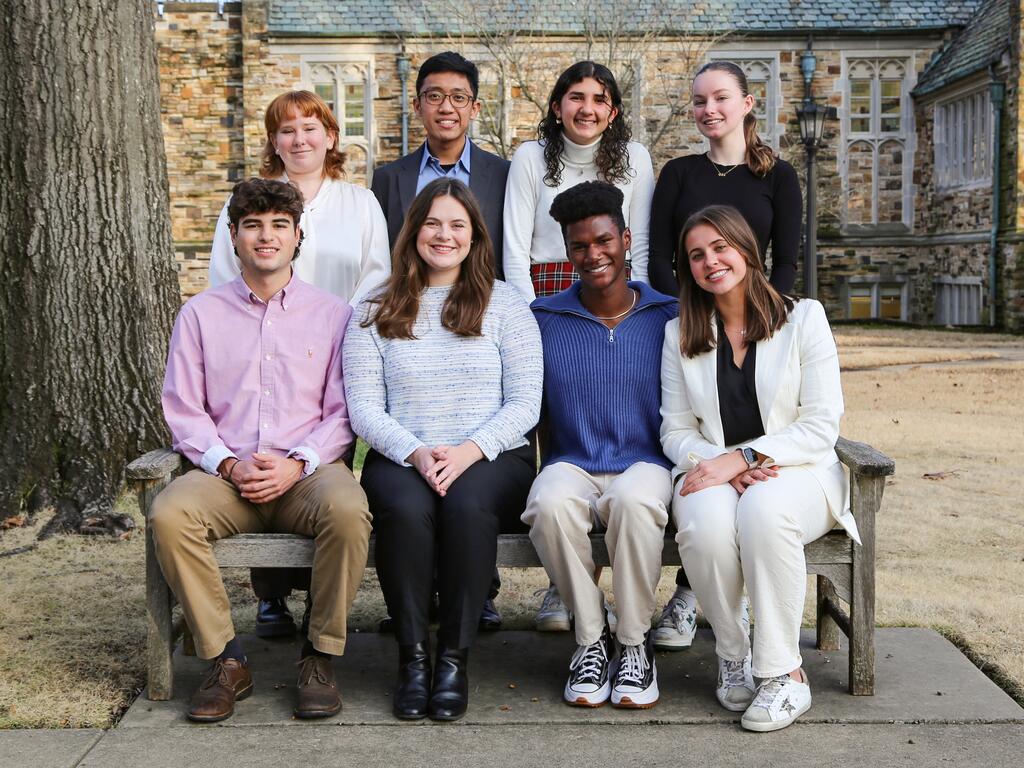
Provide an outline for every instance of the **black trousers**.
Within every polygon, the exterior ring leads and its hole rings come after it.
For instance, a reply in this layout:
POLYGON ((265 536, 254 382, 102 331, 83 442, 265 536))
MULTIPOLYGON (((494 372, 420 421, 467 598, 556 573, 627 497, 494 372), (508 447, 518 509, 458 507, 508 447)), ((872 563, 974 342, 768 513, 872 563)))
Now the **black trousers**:
POLYGON ((494 461, 480 460, 468 468, 450 487, 445 497, 439 497, 413 467, 401 467, 371 449, 364 464, 361 481, 368 498, 376 539, 376 568, 387 607, 396 624, 396 638, 401 646, 428 641, 428 611, 434 583, 439 596, 439 642, 449 648, 467 649, 475 638, 482 605, 488 594, 495 566, 498 533, 526 531, 520 519, 536 471, 530 446, 502 452, 494 461))

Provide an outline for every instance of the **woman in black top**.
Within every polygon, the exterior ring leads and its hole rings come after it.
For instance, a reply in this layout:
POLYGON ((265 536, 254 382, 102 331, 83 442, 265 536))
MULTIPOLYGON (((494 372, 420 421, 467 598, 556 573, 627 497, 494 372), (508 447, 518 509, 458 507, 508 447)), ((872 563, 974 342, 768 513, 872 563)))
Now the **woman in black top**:
MULTIPOLYGON (((709 140, 709 152, 679 157, 667 163, 661 171, 653 196, 649 239, 649 281, 660 292, 678 296, 679 288, 674 270, 682 227, 692 214, 710 205, 730 205, 741 213, 757 237, 760 255, 767 254, 771 245, 772 265, 769 282, 781 294, 791 294, 795 281, 802 212, 802 199, 798 179, 792 166, 780 158, 757 136, 753 101, 744 72, 733 62, 715 61, 702 66, 692 83, 693 113, 699 131, 709 140)), ((680 650, 690 645, 696 628, 697 603, 682 567, 677 573, 677 590, 665 607, 653 634, 653 643, 658 650, 680 650)))
POLYGON ((770 284, 783 295, 791 292, 795 282, 802 213, 802 199, 796 171, 757 136, 753 104, 744 72, 734 62, 709 62, 699 70, 692 84, 693 111, 698 130, 709 140, 709 152, 677 158, 665 164, 658 180, 653 198, 650 229, 649 272, 650 283, 656 290, 672 295, 679 293, 674 268, 681 228, 691 214, 709 204, 729 205, 740 211, 754 232, 762 255, 771 252, 772 262, 770 284))

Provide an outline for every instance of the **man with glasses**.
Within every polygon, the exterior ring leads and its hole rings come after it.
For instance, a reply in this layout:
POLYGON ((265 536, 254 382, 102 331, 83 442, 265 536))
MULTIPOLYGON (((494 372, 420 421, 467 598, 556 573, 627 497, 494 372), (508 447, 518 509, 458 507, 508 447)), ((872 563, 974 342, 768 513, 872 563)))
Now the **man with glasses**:
POLYGON ((422 64, 417 75, 414 107, 424 127, 427 137, 425 143, 413 152, 375 170, 371 187, 385 213, 392 248, 404 221, 405 213, 417 193, 429 182, 439 177, 450 176, 467 184, 480 204, 496 257, 496 274, 502 278, 503 217, 504 195, 509 162, 476 146, 466 135, 471 121, 478 116, 481 106, 478 96, 479 74, 475 64, 454 51, 445 51, 429 58, 422 64))

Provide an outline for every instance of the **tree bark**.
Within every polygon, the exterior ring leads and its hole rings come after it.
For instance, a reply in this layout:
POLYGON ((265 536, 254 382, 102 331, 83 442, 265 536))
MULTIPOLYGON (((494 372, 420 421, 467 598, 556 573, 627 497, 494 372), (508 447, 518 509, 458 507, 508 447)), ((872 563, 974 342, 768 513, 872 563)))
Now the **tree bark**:
POLYGON ((168 186, 160 118, 153 5, 139 0, 91 0, 85 4, 59 0, 0 0, 0 239, 0 518, 43 505, 57 506, 58 515, 48 529, 97 529, 102 520, 82 526, 83 519, 107 514, 120 487, 126 462, 141 452, 167 441, 158 403, 167 337, 179 297, 170 231, 168 186))

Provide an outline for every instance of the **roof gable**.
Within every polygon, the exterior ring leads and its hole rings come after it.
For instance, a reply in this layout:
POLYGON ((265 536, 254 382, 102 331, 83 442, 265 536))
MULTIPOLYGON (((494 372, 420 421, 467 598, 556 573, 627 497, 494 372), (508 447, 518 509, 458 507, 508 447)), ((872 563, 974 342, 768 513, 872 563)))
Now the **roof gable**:
POLYGON ((1012 27, 1008 0, 985 0, 962 31, 958 34, 938 53, 919 78, 912 94, 919 96, 938 90, 954 82, 984 69, 999 60, 1011 42, 1012 27))

